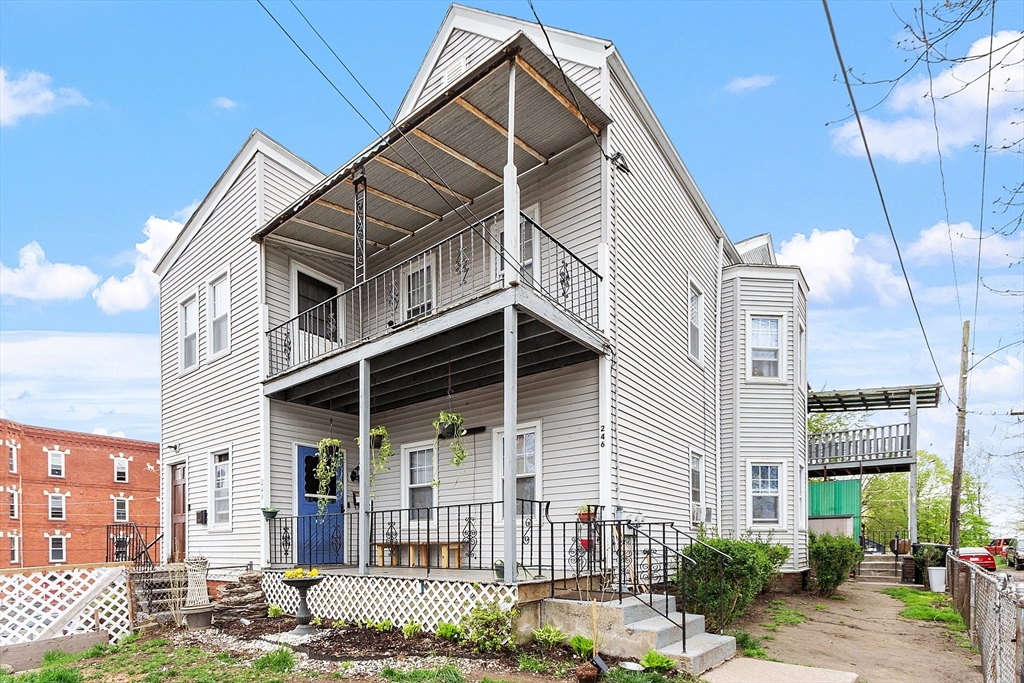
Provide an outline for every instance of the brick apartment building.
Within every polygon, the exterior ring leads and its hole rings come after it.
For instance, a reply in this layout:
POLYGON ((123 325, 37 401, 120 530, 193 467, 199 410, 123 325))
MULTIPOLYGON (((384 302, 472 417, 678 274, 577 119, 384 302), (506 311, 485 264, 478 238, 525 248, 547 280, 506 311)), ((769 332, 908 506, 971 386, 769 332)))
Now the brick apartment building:
MULTIPOLYGON (((105 562, 109 559, 126 559, 126 549, 138 547, 143 538, 155 539, 160 522, 159 505, 159 446, 155 443, 24 425, 0 419, 0 556, 0 568, 41 566, 105 562), (108 542, 112 555, 118 542, 121 557, 108 557, 108 542), (119 542, 112 541, 110 525, 115 525, 119 542), (131 523, 140 527, 140 534, 131 523)), ((150 550, 155 561, 160 557, 158 544, 150 550)))

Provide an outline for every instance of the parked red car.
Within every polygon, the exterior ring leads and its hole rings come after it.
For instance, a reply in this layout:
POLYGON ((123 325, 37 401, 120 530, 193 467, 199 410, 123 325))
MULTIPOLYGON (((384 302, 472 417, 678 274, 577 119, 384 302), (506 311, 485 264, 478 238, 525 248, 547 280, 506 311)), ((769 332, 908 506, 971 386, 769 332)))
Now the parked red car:
POLYGON ((958 558, 964 561, 974 563, 984 569, 995 571, 996 567, 995 560, 992 554, 985 547, 967 547, 959 549, 958 558))

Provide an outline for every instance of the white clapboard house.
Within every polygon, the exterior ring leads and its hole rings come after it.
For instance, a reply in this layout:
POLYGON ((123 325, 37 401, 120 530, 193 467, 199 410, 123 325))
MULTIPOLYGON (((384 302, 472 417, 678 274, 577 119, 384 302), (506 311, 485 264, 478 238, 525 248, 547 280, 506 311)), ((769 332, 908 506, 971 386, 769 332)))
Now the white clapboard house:
POLYGON ((388 579, 381 605, 400 610, 398 596, 452 590, 451 604, 462 604, 466 585, 511 600, 540 579, 620 572, 617 586, 634 584, 688 551, 699 528, 725 535, 761 534, 793 548, 786 572, 806 569, 805 387, 806 284, 798 268, 777 265, 769 235, 735 243, 726 235, 614 45, 606 40, 549 28, 555 60, 538 24, 453 5, 426 55, 390 130, 327 176, 257 130, 250 136, 157 266, 161 287, 163 521, 170 561, 201 553, 216 568, 259 566, 271 571, 300 564, 332 569, 337 605, 388 579), (316 445, 323 438, 340 439, 346 455, 319 516, 316 445), (442 410, 463 415, 465 461, 453 467, 450 439, 437 439, 432 423, 442 410), (372 482, 370 427, 387 428, 394 456, 372 482), (579 522, 581 505, 599 515, 579 522), (276 508, 276 518, 266 521, 261 508, 276 508))

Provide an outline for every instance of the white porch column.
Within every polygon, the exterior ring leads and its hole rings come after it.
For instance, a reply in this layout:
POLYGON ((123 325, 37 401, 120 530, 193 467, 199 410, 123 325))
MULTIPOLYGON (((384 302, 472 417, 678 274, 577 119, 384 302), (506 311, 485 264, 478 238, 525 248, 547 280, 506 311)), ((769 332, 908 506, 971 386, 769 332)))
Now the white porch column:
POLYGON ((518 316, 517 309, 511 305, 504 308, 504 444, 503 453, 504 475, 503 498, 504 532, 504 548, 503 559, 505 568, 504 579, 507 584, 515 584, 517 580, 516 532, 517 528, 516 491, 517 413, 518 383, 518 316))
POLYGON ((503 171, 504 231, 503 249, 505 254, 504 267, 504 283, 505 287, 518 285, 520 276, 519 268, 521 255, 520 236, 520 197, 517 179, 518 175, 514 161, 515 143, 515 82, 516 68, 514 60, 509 62, 508 118, 507 132, 507 162, 503 171))
POLYGON ((909 423, 909 445, 913 461, 910 467, 908 487, 908 527, 909 537, 912 543, 916 543, 918 539, 917 506, 917 466, 916 462, 917 444, 917 403, 916 390, 912 388, 910 392, 909 423))
POLYGON ((370 365, 368 359, 359 360, 359 464, 360 476, 359 480, 360 506, 358 517, 358 538, 359 542, 358 571, 359 575, 367 575, 370 552, 370 519, 372 503, 370 496, 370 475, 371 471, 370 454, 371 445, 370 438, 370 365))

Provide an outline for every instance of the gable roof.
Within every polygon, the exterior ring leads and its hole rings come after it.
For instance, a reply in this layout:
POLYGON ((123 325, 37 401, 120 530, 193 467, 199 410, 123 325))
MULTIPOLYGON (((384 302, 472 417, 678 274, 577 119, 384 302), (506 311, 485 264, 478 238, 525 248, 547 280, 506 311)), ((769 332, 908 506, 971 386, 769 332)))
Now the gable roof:
POLYGON ((245 168, 256 154, 260 153, 305 178, 312 184, 318 183, 325 177, 322 172, 259 130, 255 128, 238 152, 185 224, 171 245, 163 255, 154 268, 154 272, 162 279, 178 259, 199 229, 206 221, 245 168))
POLYGON ((735 246, 745 264, 777 265, 777 261, 772 239, 770 233, 764 233, 749 238, 735 244, 735 246))
MULTIPOLYGON (((452 4, 436 34, 399 108, 394 120, 399 121, 411 114, 452 33, 458 29, 490 38, 503 44, 520 31, 528 36, 544 53, 548 55, 547 42, 539 25, 533 22, 457 4, 452 4)), ((611 45, 611 41, 546 26, 547 32, 559 58, 598 68, 603 67, 606 49, 611 45)))

